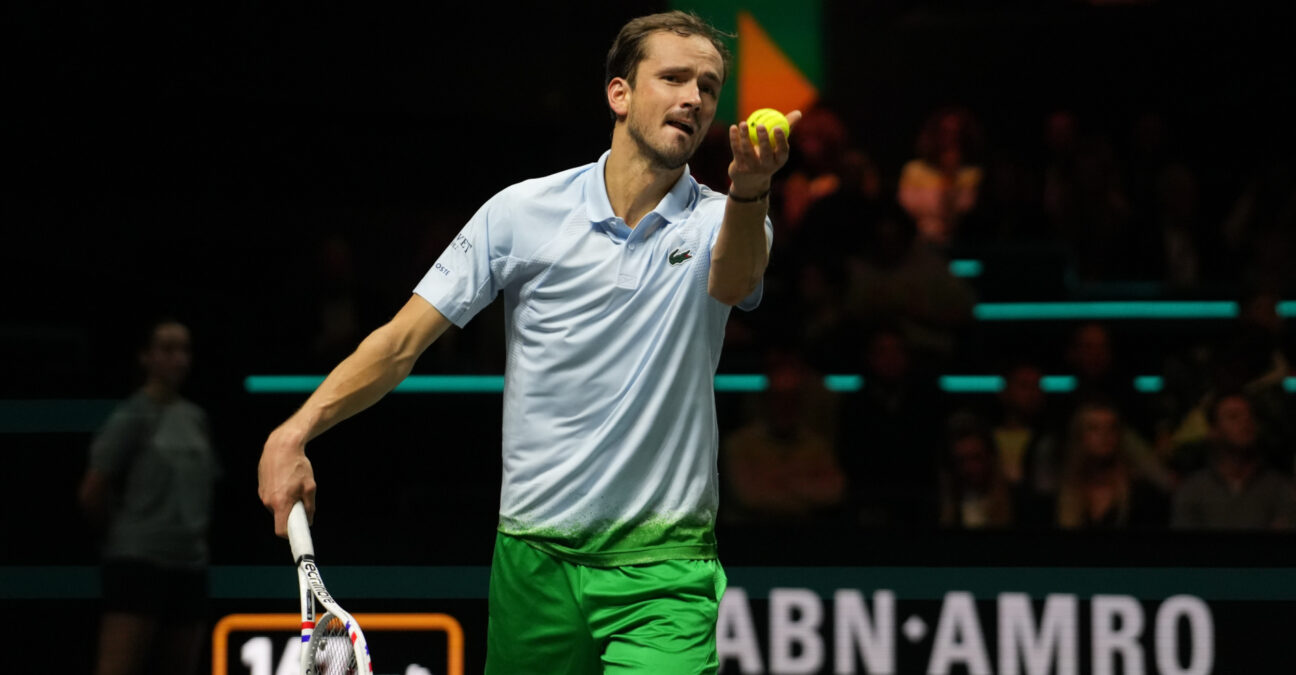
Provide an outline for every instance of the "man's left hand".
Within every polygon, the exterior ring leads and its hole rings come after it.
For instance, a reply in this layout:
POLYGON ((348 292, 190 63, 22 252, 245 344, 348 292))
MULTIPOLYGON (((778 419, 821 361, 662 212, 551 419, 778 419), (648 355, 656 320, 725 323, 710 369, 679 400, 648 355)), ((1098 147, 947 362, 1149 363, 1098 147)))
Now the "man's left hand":
MULTIPOLYGON (((729 137, 733 158, 728 170, 732 185, 730 191, 738 197, 749 198, 762 194, 770 189, 772 175, 787 162, 790 147, 787 137, 781 128, 775 128, 772 134, 763 124, 757 127, 758 144, 751 144, 747 122, 742 122, 729 126, 729 137)), ((798 109, 786 115, 790 128, 794 128, 803 115, 798 109)))

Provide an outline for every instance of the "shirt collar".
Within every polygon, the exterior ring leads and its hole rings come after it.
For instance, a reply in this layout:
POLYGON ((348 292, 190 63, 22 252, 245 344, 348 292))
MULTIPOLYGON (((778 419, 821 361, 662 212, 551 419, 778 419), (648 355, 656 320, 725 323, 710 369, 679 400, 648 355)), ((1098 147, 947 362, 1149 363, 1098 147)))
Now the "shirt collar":
MULTIPOLYGON (((648 221, 651 214, 656 214, 664 221, 673 222, 686 218, 699 190, 686 164, 680 177, 668 192, 644 220, 648 221)), ((606 163, 610 154, 609 150, 603 153, 585 184, 585 198, 588 217, 593 224, 609 223, 617 218, 609 202, 605 180, 606 163)))

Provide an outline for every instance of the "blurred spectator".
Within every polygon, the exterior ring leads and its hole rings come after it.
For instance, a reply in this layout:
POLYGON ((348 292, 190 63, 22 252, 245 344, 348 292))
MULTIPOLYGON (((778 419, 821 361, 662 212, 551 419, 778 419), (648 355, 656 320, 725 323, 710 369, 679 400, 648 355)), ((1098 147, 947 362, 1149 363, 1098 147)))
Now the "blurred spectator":
POLYGON ((1068 397, 1058 407, 1059 413, 1065 416, 1059 429, 1050 424, 1048 433, 1039 439, 1028 457, 1027 475, 1028 485, 1034 494, 1056 495, 1065 479, 1072 450, 1078 436, 1078 416, 1082 410, 1099 405, 1113 410, 1120 421, 1117 430, 1123 461, 1137 478, 1155 487, 1167 495, 1175 488, 1175 478, 1162 457, 1146 438, 1130 425, 1118 402, 1096 391, 1082 398, 1068 397))
POLYGON ((1169 459, 1178 446, 1204 441, 1208 428, 1205 405, 1216 390, 1212 375, 1215 347, 1212 336, 1190 334, 1185 336, 1187 343, 1177 348, 1171 344, 1166 345, 1161 354, 1161 375, 1163 385, 1160 392, 1148 395, 1150 403, 1149 408, 1153 424, 1152 439, 1158 456, 1169 459))
POLYGON ((1276 311, 1279 295, 1264 289, 1252 289, 1245 292, 1239 301, 1240 313, 1234 327, 1211 349, 1207 363, 1206 392, 1195 406, 1182 416, 1170 437, 1170 443, 1178 448, 1208 441, 1211 432, 1210 407, 1224 393, 1239 392, 1245 394, 1261 429, 1272 438, 1274 467, 1286 474, 1292 474, 1296 439, 1296 425, 1293 421, 1293 404, 1284 382, 1292 373, 1285 331, 1276 311))
POLYGON ((845 478, 836 458, 831 435, 812 414, 825 394, 821 378, 792 350, 771 353, 768 371, 769 387, 760 398, 759 408, 743 426, 730 433, 721 445, 728 491, 726 497, 731 507, 725 517, 730 522, 794 521, 822 517, 842 503, 845 492, 845 478))
POLYGON ((96 673, 195 673, 206 630, 208 541, 214 483, 219 471, 205 411, 179 394, 191 365, 190 331, 183 323, 165 318, 151 325, 137 357, 146 377, 143 386, 117 408, 94 439, 89 452, 89 466, 80 486, 79 501, 89 520, 103 528, 102 573, 103 614, 100 629, 96 673))
POLYGON ((1114 394, 1116 389, 1125 384, 1116 381, 1116 367, 1111 332, 1106 325, 1098 322, 1084 322, 1077 325, 1071 333, 1066 349, 1065 360, 1077 379, 1077 388, 1081 395, 1100 393, 1105 394, 1114 394))
POLYGON ((848 318, 861 324, 894 323, 902 327, 906 339, 921 360, 940 362, 948 360, 956 351, 958 334, 972 324, 972 311, 975 304, 974 291, 966 281, 951 274, 948 261, 929 247, 916 245, 914 224, 902 210, 891 204, 877 221, 864 248, 864 257, 852 262, 844 303, 848 318))
POLYGON ((996 457, 996 448, 993 438, 984 422, 972 414, 955 414, 948 422, 948 438, 940 474, 940 523, 942 527, 962 529, 990 529, 1009 528, 1015 524, 1019 507, 1012 484, 1002 470, 1002 464, 996 457))
POLYGON ((1029 162, 1024 156, 1004 148, 994 148, 986 162, 985 175, 975 207, 964 218, 953 240, 956 246, 990 247, 1030 242, 1040 242, 1050 238, 1040 198, 1042 177, 1032 170, 1029 162))
POLYGON ((810 109, 798 125, 786 176, 776 179, 777 198, 772 202, 777 214, 771 214, 776 231, 774 240, 783 242, 783 249, 774 253, 767 275, 794 284, 793 278, 801 275, 809 265, 834 277, 844 273, 850 259, 863 253, 880 207, 881 180, 877 167, 865 153, 851 146, 844 124, 832 107, 818 104, 810 109))
POLYGON ((1078 117, 1072 110, 1060 109, 1052 112, 1045 117, 1043 133, 1044 157, 1043 177, 1044 181, 1043 201, 1049 208, 1050 214, 1056 219, 1059 207, 1068 201, 1075 179, 1074 173, 1080 138, 1079 122, 1078 117))
POLYGON ((1045 217, 1045 229, 1052 236, 1062 238, 1069 232, 1072 225, 1068 220, 1072 204, 1075 200, 1077 163, 1079 144, 1079 119, 1073 111, 1063 109, 1054 111, 1045 117, 1043 135, 1042 183, 1040 199, 1042 211, 1045 217))
POLYGON ((1127 187, 1132 217, 1138 222, 1150 222, 1154 218, 1157 185, 1168 168, 1181 165, 1178 157, 1174 156, 1167 120, 1161 113, 1151 110, 1145 110, 1132 118, 1125 162, 1127 187))
POLYGON ((1130 207, 1121 185, 1121 174, 1110 138, 1100 134, 1079 135, 1077 117, 1069 111, 1058 111, 1050 115, 1046 123, 1046 144, 1048 156, 1045 172, 1043 203, 1052 230, 1072 247, 1077 275, 1081 282, 1126 280, 1136 273, 1142 274, 1147 265, 1135 253, 1143 248, 1135 244, 1129 229, 1130 207))
POLYGON ((919 134, 916 145, 916 157, 905 164, 899 180, 898 193, 899 202, 915 221, 920 241, 945 251, 955 238, 961 219, 976 206, 983 176, 978 155, 983 140, 980 125, 970 111, 961 107, 950 107, 936 112, 929 117, 919 134))
POLYGON ((1239 366, 1240 381, 1249 394, 1263 427, 1273 433, 1288 453, 1279 468, 1284 472, 1291 473, 1293 468, 1291 451, 1296 445, 1296 407, 1286 387, 1287 378, 1293 375, 1293 360, 1296 356, 1296 348, 1292 343, 1293 334, 1285 330, 1285 324, 1278 313, 1278 305, 1282 298, 1277 292, 1269 288, 1262 287, 1249 290, 1239 300, 1239 333, 1228 352, 1235 355, 1232 361, 1250 366, 1239 366))
POLYGON ((1150 438, 1152 425, 1147 403, 1134 388, 1134 376, 1122 359, 1109 324, 1098 321, 1082 321, 1073 328, 1064 346, 1063 361, 1066 373, 1075 378, 1075 389, 1060 399, 1059 409, 1067 414, 1080 401, 1096 398, 1111 400, 1118 406, 1127 425, 1145 438, 1150 438))
POLYGON ((1206 280, 1215 276, 1214 260, 1210 253, 1218 247, 1210 233, 1202 210, 1197 177, 1186 165, 1177 164, 1166 167, 1158 177, 1156 184, 1156 211, 1151 222, 1159 236, 1160 247, 1148 253, 1156 254, 1153 260, 1159 260, 1159 280, 1167 284, 1171 290, 1196 288, 1206 280))
POLYGON ((1177 152, 1172 142, 1171 131, 1164 116, 1155 111, 1146 111, 1134 117, 1128 155, 1125 162, 1130 210, 1131 243, 1145 267, 1140 276, 1146 280, 1163 282, 1173 289, 1192 289, 1218 274, 1216 257, 1213 253, 1217 246, 1205 218, 1197 173, 1177 152))
MULTIPOLYGON (((1258 441, 1258 429, 1247 398, 1239 394, 1222 395, 1211 407, 1212 427, 1207 465, 1190 474, 1174 494, 1173 526, 1184 529, 1296 529, 1296 489, 1289 478, 1274 470, 1266 460, 1265 453, 1258 441)), ((1191 458, 1184 457, 1186 466, 1191 458)))
POLYGON ((992 428, 992 432, 1003 476, 1013 486, 1027 484, 1026 477, 1038 451, 1038 445, 1047 432, 1047 400, 1040 383, 1044 373, 1034 361, 1020 360, 1012 364, 1003 371, 1004 388, 997 397, 996 420, 992 428))
MULTIPOLYGON (((882 189, 880 171, 871 158, 852 143, 845 124, 837 112, 830 106, 820 103, 807 110, 798 125, 787 174, 781 178, 776 225, 793 234, 792 241, 800 241, 808 215, 814 207, 839 196, 870 202, 878 201, 882 189)), ((841 214, 857 221, 860 214, 841 214)))
POLYGON ((808 361, 821 372, 835 373, 851 371, 857 364, 851 361, 851 325, 846 322, 842 304, 843 290, 846 286, 846 269, 826 262, 805 261, 795 272, 796 302, 792 312, 783 314, 772 320, 782 322, 792 315, 800 331, 800 345, 808 361))
POLYGON ((1240 391, 1232 391, 1210 397, 1206 406, 1206 414, 1209 430, 1205 438, 1176 446, 1168 466, 1182 479, 1208 466, 1210 459, 1219 447, 1243 448, 1245 453, 1259 454, 1271 468, 1290 474, 1291 449, 1285 446, 1277 437, 1263 429, 1250 399, 1240 391))
POLYGON ((1260 163, 1251 175, 1245 176, 1245 182, 1230 209, 1221 228, 1227 259, 1227 277, 1255 285, 1265 285, 1277 288, 1290 288, 1296 285, 1296 268, 1290 263, 1296 256, 1296 159, 1289 155, 1279 155, 1272 160, 1260 163))
POLYGON ((941 428, 931 420, 945 419, 947 403, 936 385, 936 378, 915 366, 903 332, 890 324, 874 327, 864 342, 864 383, 861 391, 843 396, 840 453, 850 492, 851 506, 861 523, 867 525, 932 525, 937 522, 936 489, 937 464, 944 442, 941 428))
POLYGON ((1284 325, 1276 309, 1282 297, 1270 287, 1247 288, 1239 299, 1239 315, 1233 331, 1217 351, 1219 355, 1217 377, 1227 380, 1229 385, 1240 385, 1252 393, 1281 390, 1283 382, 1292 372, 1292 350, 1284 330, 1284 325))
POLYGON ((797 232, 805 213, 813 203, 843 189, 843 165, 848 146, 846 126, 836 112, 822 105, 817 105, 806 110, 796 130, 796 141, 792 151, 796 156, 794 164, 781 180, 779 207, 780 220, 786 234, 797 232))
POLYGON ((1067 529, 1151 528, 1164 527, 1168 521, 1168 504, 1165 494, 1141 477, 1131 461, 1131 451, 1125 444, 1119 412, 1113 405, 1100 402, 1085 402, 1076 409, 1068 431, 1065 465, 1057 496, 1057 526, 1067 529))

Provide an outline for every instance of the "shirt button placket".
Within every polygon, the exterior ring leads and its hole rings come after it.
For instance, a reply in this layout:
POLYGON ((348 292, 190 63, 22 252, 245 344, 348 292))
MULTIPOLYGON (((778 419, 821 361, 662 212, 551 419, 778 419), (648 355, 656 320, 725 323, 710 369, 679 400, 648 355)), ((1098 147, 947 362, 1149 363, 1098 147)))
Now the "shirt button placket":
POLYGON ((625 243, 626 248, 625 255, 620 256, 618 264, 618 271, 617 286, 622 288, 629 289, 637 288, 639 279, 636 272, 637 266, 632 260, 638 256, 632 255, 639 246, 637 241, 633 240, 634 232, 632 231, 629 236, 630 240, 625 243))

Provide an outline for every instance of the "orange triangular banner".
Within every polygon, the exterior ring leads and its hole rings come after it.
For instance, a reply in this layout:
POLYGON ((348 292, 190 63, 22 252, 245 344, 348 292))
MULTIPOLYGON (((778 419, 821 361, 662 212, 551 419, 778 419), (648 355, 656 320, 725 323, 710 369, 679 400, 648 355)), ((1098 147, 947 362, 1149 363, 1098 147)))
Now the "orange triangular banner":
POLYGON ((738 72, 739 78, 737 90, 738 113, 743 120, 756 109, 769 107, 785 112, 809 107, 818 97, 817 90, 774 42, 751 14, 740 10, 738 17, 738 72))

